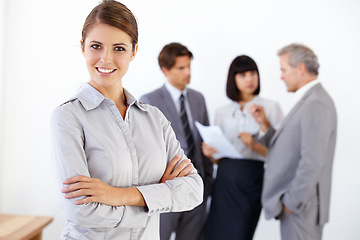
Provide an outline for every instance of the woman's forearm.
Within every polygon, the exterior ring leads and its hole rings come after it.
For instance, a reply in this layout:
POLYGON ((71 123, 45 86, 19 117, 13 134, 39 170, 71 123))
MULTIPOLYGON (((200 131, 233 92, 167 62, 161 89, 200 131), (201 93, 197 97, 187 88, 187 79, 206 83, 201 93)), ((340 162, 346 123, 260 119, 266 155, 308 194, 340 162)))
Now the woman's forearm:
POLYGON ((259 143, 255 143, 252 150, 257 153, 263 156, 264 157, 266 157, 268 149, 263 145, 259 143))
POLYGON ((122 205, 134 206, 145 207, 146 205, 145 199, 138 189, 134 187, 130 187, 132 188, 117 188, 119 198, 122 205))

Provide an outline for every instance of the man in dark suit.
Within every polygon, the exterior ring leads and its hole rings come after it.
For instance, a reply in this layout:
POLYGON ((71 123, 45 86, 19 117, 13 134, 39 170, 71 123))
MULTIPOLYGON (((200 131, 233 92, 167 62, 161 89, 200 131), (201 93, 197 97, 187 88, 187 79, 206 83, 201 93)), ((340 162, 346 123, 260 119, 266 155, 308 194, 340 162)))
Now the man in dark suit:
POLYGON ((322 228, 329 218, 329 211, 332 169, 337 131, 337 116, 334 104, 331 98, 317 78, 319 65, 317 58, 313 51, 304 45, 292 44, 279 50, 278 54, 280 58, 281 78, 285 83, 288 91, 293 92, 297 102, 276 131, 269 124, 264 114, 262 106, 254 106, 253 114, 265 135, 260 139, 269 149, 266 161, 262 201, 266 219, 276 218, 280 220, 281 232, 282 239, 301 240, 317 240, 322 238, 322 228))
POLYGON ((193 56, 191 52, 184 46, 178 43, 170 43, 163 48, 159 55, 158 59, 160 67, 168 81, 161 87, 141 97, 140 101, 156 106, 160 109, 171 123, 177 137, 188 158, 191 160, 204 182, 204 199, 203 203, 191 211, 178 213, 171 213, 161 214, 160 219, 160 234, 161 240, 169 240, 172 232, 176 232, 176 240, 196 240, 203 239, 203 231, 206 219, 206 206, 208 195, 209 197, 212 182, 213 166, 210 160, 203 155, 201 148, 202 140, 194 124, 197 121, 204 125, 209 125, 208 116, 204 98, 201 93, 187 87, 190 82, 191 74, 190 64, 193 56))

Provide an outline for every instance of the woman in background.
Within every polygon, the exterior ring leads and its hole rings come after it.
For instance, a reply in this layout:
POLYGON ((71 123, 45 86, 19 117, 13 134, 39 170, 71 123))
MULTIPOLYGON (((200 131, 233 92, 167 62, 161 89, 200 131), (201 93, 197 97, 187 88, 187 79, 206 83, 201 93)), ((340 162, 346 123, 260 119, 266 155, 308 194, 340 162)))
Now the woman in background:
POLYGON ((283 117, 282 111, 276 102, 265 99, 258 96, 260 92, 260 80, 258 68, 254 60, 247 56, 243 55, 235 58, 231 64, 228 75, 226 90, 228 96, 233 102, 217 110, 215 118, 215 124, 221 128, 225 136, 234 146, 243 157, 242 159, 232 159, 228 158, 214 159, 213 154, 216 153, 216 147, 203 143, 203 152, 218 165, 217 175, 214 185, 210 210, 206 230, 206 240, 217 240, 221 239, 232 240, 247 240, 252 239, 256 228, 261 211, 261 196, 264 166, 264 162, 267 151, 266 147, 255 141, 253 136, 259 132, 259 127, 253 118, 251 114, 247 112, 252 103, 262 105, 271 124, 276 128, 279 124, 283 117))
POLYGON ((51 120, 52 152, 59 189, 63 194, 58 198, 67 220, 61 239, 144 239, 142 240, 159 239, 159 213, 174 211, 184 211, 192 209, 202 202, 203 192, 202 180, 186 157, 177 140, 169 122, 157 108, 139 102, 122 86, 122 79, 135 56, 138 48, 138 33, 136 19, 126 6, 118 2, 105 0, 92 10, 85 22, 82 33, 81 48, 90 76, 89 82, 72 98, 55 109, 51 120))

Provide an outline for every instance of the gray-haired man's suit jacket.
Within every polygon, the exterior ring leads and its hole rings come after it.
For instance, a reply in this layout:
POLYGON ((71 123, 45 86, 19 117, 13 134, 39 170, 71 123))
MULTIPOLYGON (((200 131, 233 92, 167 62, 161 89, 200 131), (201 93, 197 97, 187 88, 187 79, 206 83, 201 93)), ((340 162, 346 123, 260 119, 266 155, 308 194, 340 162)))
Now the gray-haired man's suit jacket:
POLYGON ((262 196, 263 207, 265 211, 265 215, 267 219, 273 218, 279 216, 282 211, 282 202, 295 214, 301 214, 307 207, 308 201, 316 195, 318 202, 318 209, 311 209, 318 212, 318 224, 322 225, 328 221, 329 217, 329 209, 332 169, 337 130, 337 117, 335 107, 331 98, 320 83, 311 87, 289 113, 283 121, 276 132, 271 127, 261 140, 269 147, 265 169, 264 184, 262 196))

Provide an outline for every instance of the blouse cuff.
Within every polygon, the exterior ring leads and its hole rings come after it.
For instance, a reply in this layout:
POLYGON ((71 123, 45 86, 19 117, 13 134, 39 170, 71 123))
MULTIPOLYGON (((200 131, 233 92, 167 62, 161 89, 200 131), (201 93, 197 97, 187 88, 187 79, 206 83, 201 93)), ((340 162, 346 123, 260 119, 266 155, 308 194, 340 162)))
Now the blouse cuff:
POLYGON ((156 184, 152 185, 140 186, 136 188, 140 191, 144 198, 148 208, 148 214, 150 215, 154 214, 170 212, 172 203, 171 193, 170 190, 166 184, 156 184))
POLYGON ((147 216, 148 216, 147 212, 145 211, 143 207, 131 206, 124 206, 124 212, 123 217, 119 223, 120 224, 116 227, 125 228, 145 228, 148 220, 147 216))

